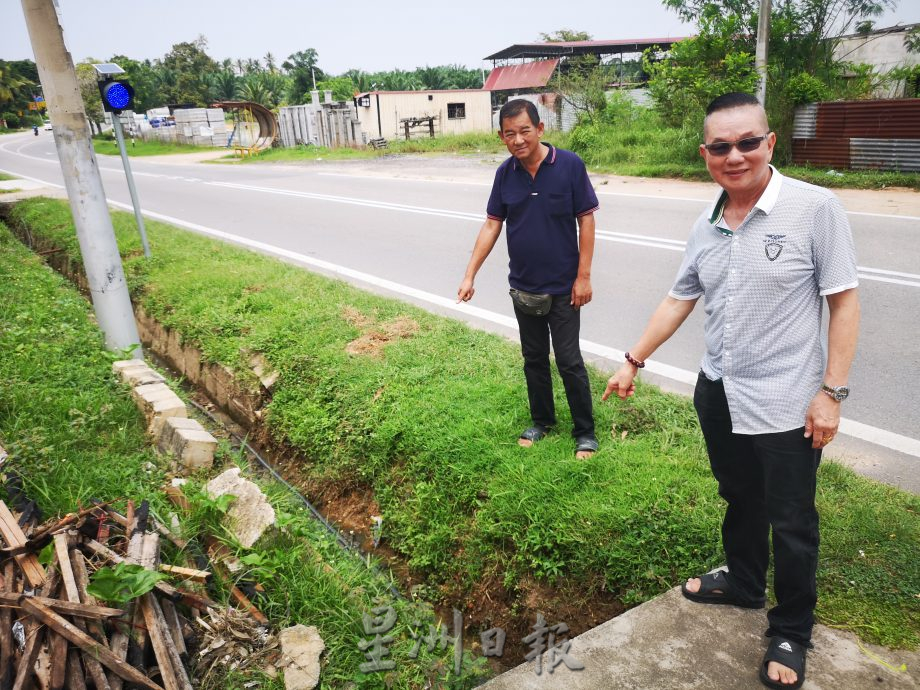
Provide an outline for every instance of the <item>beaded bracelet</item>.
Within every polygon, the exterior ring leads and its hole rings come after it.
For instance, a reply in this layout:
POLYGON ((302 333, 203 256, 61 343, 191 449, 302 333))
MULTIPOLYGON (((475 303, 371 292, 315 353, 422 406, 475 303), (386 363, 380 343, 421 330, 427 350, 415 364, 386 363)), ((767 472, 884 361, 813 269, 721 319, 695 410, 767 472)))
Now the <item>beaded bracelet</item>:
POLYGON ((626 361, 640 369, 645 367, 645 362, 637 360, 631 356, 629 352, 625 352, 625 357, 626 361))

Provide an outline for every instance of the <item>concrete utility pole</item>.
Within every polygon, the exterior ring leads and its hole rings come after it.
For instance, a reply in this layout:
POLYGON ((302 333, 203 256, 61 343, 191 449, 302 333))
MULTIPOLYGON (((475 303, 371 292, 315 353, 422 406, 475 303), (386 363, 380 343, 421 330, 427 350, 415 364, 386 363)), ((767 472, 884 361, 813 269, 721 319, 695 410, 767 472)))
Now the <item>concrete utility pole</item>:
POLYGON ((54 138, 75 224, 95 314, 109 349, 118 350, 139 346, 140 342, 121 261, 99 171, 92 147, 90 133, 71 56, 66 49, 61 28, 53 0, 22 0, 23 10, 49 113, 54 129, 54 138))
POLYGON ((758 87, 757 97, 761 105, 765 106, 767 82, 767 73, 768 45, 770 33, 771 5, 771 0, 760 0, 760 8, 758 22, 755 67, 760 76, 758 87))

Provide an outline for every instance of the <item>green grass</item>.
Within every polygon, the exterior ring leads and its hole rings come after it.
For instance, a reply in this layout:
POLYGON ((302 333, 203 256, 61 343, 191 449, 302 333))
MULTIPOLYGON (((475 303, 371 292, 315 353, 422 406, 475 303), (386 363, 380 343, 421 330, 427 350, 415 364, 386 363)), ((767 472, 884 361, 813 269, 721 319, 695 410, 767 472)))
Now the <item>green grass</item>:
MULTIPOLYGON (((562 387, 556 383, 561 430, 526 452, 515 444, 516 435, 529 421, 517 345, 394 300, 381 298, 285 264, 155 222, 147 224, 154 260, 143 261, 130 215, 113 214, 134 298, 151 314, 200 348, 207 360, 223 363, 249 381, 248 356, 258 351, 281 373, 266 415, 272 437, 298 450, 306 463, 301 469, 316 486, 333 485, 373 494, 384 516, 384 539, 445 602, 464 601, 482 582, 492 582, 516 602, 534 580, 590 597, 602 588, 628 605, 639 603, 721 561, 719 528, 722 511, 692 408, 688 400, 644 385, 631 403, 596 404, 601 450, 589 461, 574 460, 562 387), (414 319, 419 331, 387 345, 379 358, 347 355, 345 346, 364 331, 401 318, 414 319), (370 325, 358 327, 357 313, 370 325)), ((920 499, 826 463, 820 474, 819 506, 823 521, 819 619, 853 629, 869 641, 914 648, 920 641, 920 560, 920 499)), ((63 202, 35 199, 17 204, 13 217, 79 259, 68 209, 63 202)), ((591 369, 592 390, 601 391, 606 375, 591 369)))
MULTIPOLYGON (((614 114, 612 120, 581 124, 573 131, 559 139, 559 146, 571 148, 581 156, 592 171, 630 176, 675 178, 708 181, 712 180, 698 151, 702 133, 695 127, 676 128, 665 125, 653 110, 616 105, 610 107, 614 114)), ((837 188, 880 189, 891 187, 904 187, 920 191, 920 173, 903 172, 834 170, 831 175, 827 166, 793 166, 776 163, 784 174, 822 186, 837 188)))
POLYGON ((329 149, 324 147, 308 146, 301 146, 293 148, 276 148, 268 149, 254 156, 243 159, 244 162, 277 162, 333 160, 371 159, 400 154, 418 154, 422 153, 441 154, 445 153, 464 154, 495 153, 506 152, 505 147, 494 133, 470 133, 459 135, 449 135, 405 141, 401 140, 390 140, 387 149, 375 150, 369 147, 329 149))
MULTIPOLYGON (((220 147, 204 147, 155 141, 145 141, 139 138, 132 144, 130 138, 126 137, 125 144, 128 155, 132 157, 152 156, 211 151, 220 151, 220 147)), ((102 155, 120 156, 120 152, 116 141, 105 135, 93 137, 93 144, 95 152, 102 155)))
POLYGON ((2 172, 0 172, 0 181, 10 180, 14 179, 18 179, 16 177, 2 172))
MULTIPOLYGON (((122 511, 125 499, 150 499, 155 514, 168 525, 171 510, 160 492, 166 476, 145 435, 143 419, 130 398, 128 389, 115 381, 110 363, 119 356, 105 351, 102 336, 93 323, 88 304, 69 283, 46 267, 0 223, 0 387, 0 443, 12 454, 3 472, 13 469, 23 477, 26 494, 37 501, 46 515, 61 515, 87 505, 92 498, 115 500, 122 511)), ((297 623, 317 626, 326 644, 321 687, 390 688, 421 688, 427 681, 446 678, 452 653, 423 651, 417 661, 408 657, 414 643, 408 626, 414 621, 435 622, 429 606, 394 600, 386 588, 388 581, 369 569, 363 561, 341 551, 330 537, 280 485, 265 480, 263 485, 277 511, 279 531, 242 556, 250 556, 249 574, 266 585, 266 598, 256 602, 278 628, 297 623), (358 667, 365 659, 357 644, 365 638, 361 618, 374 607, 393 603, 399 616, 392 649, 397 668, 385 674, 362 674, 358 667)), ((220 534, 193 489, 186 488, 197 511, 184 521, 183 533, 192 538, 205 526, 220 534)), ((211 678, 204 688, 241 687, 254 676, 230 673, 227 678, 211 678)), ((481 675, 480 666, 467 659, 463 681, 455 687, 470 687, 481 675)), ((283 689, 283 681, 255 673, 259 688, 283 689)), ((240 462, 223 443, 218 459, 240 462)))

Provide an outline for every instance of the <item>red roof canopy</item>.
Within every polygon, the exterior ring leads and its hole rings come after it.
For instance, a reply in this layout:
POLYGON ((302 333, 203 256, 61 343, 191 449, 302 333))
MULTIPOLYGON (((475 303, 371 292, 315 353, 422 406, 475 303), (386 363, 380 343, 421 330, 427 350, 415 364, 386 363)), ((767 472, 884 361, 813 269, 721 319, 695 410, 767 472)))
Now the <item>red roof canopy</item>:
POLYGON ((507 90, 540 87, 546 86, 559 62, 558 58, 550 60, 544 60, 494 68, 488 77, 483 88, 490 91, 507 90))

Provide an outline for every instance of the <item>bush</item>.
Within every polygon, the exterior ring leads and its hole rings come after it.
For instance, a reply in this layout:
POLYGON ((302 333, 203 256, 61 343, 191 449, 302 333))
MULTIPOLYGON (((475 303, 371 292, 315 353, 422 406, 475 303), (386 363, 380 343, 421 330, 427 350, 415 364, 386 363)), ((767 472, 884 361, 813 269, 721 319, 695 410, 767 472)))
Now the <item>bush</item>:
POLYGON ((791 105, 795 106, 827 100, 831 98, 831 91, 825 83, 808 73, 800 73, 788 79, 785 85, 785 89, 787 100, 791 105))
POLYGON ((19 115, 15 113, 11 112, 6 112, 2 114, 2 118, 6 121, 8 129, 16 129, 21 127, 21 119, 19 115))

